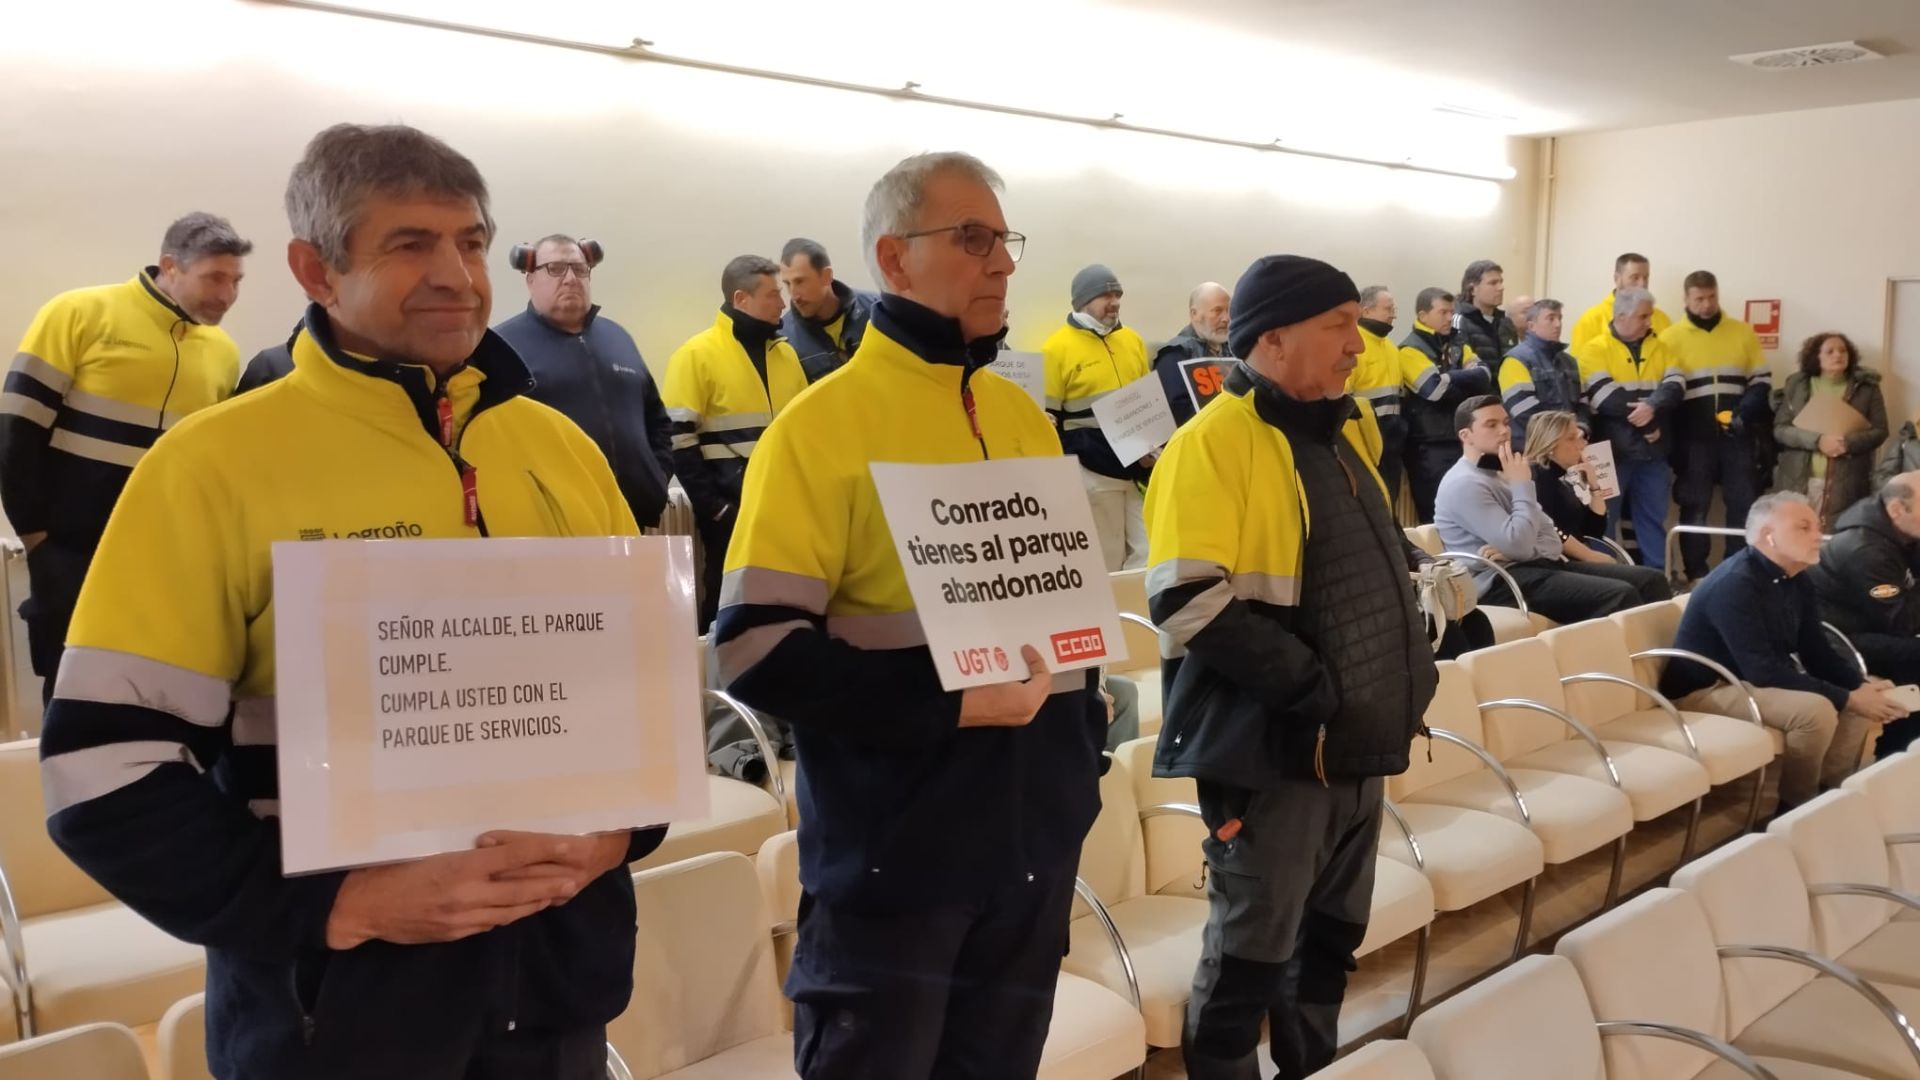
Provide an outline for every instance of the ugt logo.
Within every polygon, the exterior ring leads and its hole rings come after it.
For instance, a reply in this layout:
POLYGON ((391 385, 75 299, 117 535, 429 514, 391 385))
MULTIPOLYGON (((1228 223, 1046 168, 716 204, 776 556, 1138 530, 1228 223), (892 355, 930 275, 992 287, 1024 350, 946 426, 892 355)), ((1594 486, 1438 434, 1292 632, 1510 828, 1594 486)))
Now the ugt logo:
POLYGON ((962 675, 986 674, 991 668, 1001 671, 1008 671, 1009 663, 1008 656, 1003 648, 996 647, 990 650, 986 648, 972 648, 955 650, 954 655, 957 667, 962 675))
POLYGON ((1108 654, 1100 628, 1086 628, 1054 634, 1050 639, 1056 662, 1067 663, 1102 658, 1108 654))

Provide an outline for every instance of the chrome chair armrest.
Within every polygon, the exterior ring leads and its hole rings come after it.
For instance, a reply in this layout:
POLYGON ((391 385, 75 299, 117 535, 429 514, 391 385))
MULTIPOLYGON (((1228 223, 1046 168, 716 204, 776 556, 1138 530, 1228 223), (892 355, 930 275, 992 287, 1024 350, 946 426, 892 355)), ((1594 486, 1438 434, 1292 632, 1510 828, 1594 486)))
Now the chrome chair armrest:
POLYGON ((1523 698, 1504 698, 1478 704, 1482 713, 1498 708, 1515 708, 1539 713, 1550 716, 1560 721, 1591 747, 1599 757, 1614 787, 1620 790, 1623 786, 1615 762, 1595 733, 1582 722, 1563 711, 1540 702, 1523 698))
POLYGON ((1696 739, 1676 705, 1657 690, 1630 678, 1603 672, 1586 672, 1562 677, 1559 681, 1563 687, 1583 683, 1606 683, 1629 687, 1649 696, 1673 721, 1682 734, 1691 755, 1696 760, 1700 760, 1700 752, 1696 739))
POLYGON ((1738 688, 1747 701, 1752 722, 1761 727, 1765 726, 1757 701, 1744 682, 1723 665, 1696 652, 1669 647, 1644 650, 1633 654, 1630 658, 1636 660, 1652 658, 1685 659, 1699 664, 1715 674, 1732 687, 1738 688))
POLYGON ((1745 1053, 1725 1041, 1699 1031, 1665 1023, 1649 1021, 1602 1021, 1596 1025, 1601 1037, 1639 1036, 1663 1039, 1684 1043, 1712 1054, 1753 1080, 1778 1080, 1777 1076, 1745 1053))
POLYGON ((1863 656, 1845 633, 1831 623, 1823 620, 1821 624, 1822 628, 1836 639, 1843 648, 1846 655, 1851 656, 1857 667, 1862 677, 1871 677, 1867 664, 1863 656))
POLYGON ((1920 1065, 1920 1033, 1900 1010, 1884 993, 1853 971, 1829 959, 1807 951, 1779 945, 1720 945, 1717 953, 1724 958, 1769 959, 1798 964, 1830 977, 1844 985, 1866 1000, 1893 1026, 1916 1063, 1920 1065))
POLYGON ((1858 882, 1834 882, 1828 883, 1809 884, 1808 891, 1810 897, 1846 896, 1874 898, 1898 904, 1920 912, 1920 896, 1888 887, 1858 882))
POLYGON ((1418 841, 1397 805, 1390 799, 1383 799, 1383 808, 1388 816, 1400 830, 1413 858, 1416 869, 1424 871, 1424 855, 1418 841))
POLYGON ((1502 565, 1495 561, 1474 553, 1445 551, 1438 557, 1463 560, 1484 564, 1503 580, 1515 598, 1515 605, 1522 615, 1530 614, 1525 598, 1518 583, 1502 565))
POLYGON ((0 970, 0 981, 7 985, 20 1039, 34 1036, 32 988, 25 951, 23 925, 14 896, 4 871, 0 867, 0 938, 7 951, 7 966, 0 970))
POLYGON ((1432 737, 1461 747, 1473 755, 1495 775, 1506 789, 1519 814, 1521 822, 1531 828, 1531 815, 1524 799, 1514 781, 1501 762, 1482 746, 1450 730, 1429 725, 1426 729, 1432 737))
POLYGON ((606 1075, 608 1080, 635 1080, 632 1073, 610 1041, 607 1045, 606 1075))
POLYGON ((797 920, 784 920, 774 924, 771 928, 771 936, 778 938, 797 935, 797 920))
POLYGON ((1158 628, 1149 618, 1133 612, 1122 611, 1117 614, 1121 621, 1132 623, 1157 635, 1160 632, 1158 628))
POLYGON ((1140 817, 1144 820, 1157 817, 1172 816, 1180 816, 1203 820, 1202 812, 1197 805, 1186 803, 1166 803, 1145 807, 1140 810, 1140 817))
POLYGON ((780 764, 780 759, 763 725, 753 710, 727 692, 719 689, 708 688, 704 692, 705 696, 733 712, 748 728, 759 748, 766 766, 770 786, 784 814, 787 806, 787 794, 780 764))
POLYGON ((1141 1007, 1142 1002, 1136 969, 1126 944, 1108 910, 1088 883, 1083 878, 1075 877, 1074 891, 1088 906, 1101 926, 1121 966, 1127 986, 1128 999, 1137 1012, 1141 1007))
POLYGON ((1597 545, 1605 549, 1620 563, 1626 565, 1636 565, 1629 552, 1620 543, 1609 537, 1603 535, 1579 538, 1590 547, 1597 545))
POLYGON ((1888 846, 1899 846, 1920 844, 1920 833, 1897 833, 1887 835, 1884 839, 1888 846))

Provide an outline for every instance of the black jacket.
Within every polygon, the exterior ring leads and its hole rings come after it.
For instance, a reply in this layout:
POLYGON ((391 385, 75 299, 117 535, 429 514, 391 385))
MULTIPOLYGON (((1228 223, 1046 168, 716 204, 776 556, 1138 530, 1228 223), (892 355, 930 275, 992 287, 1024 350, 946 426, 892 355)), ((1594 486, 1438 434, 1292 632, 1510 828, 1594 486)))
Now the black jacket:
POLYGON ((1401 343, 1403 349, 1411 349, 1423 355, 1446 381, 1445 391, 1431 391, 1424 381, 1413 386, 1403 398, 1402 413, 1406 418, 1409 443, 1457 444, 1459 437, 1454 425, 1454 412, 1459 404, 1477 395, 1495 393, 1495 358, 1476 352, 1472 363, 1464 363, 1464 342, 1458 332, 1441 337, 1417 323, 1401 343))
POLYGON ((621 491, 641 527, 657 527, 667 502, 667 485, 673 469, 669 421, 658 388, 630 335, 613 320, 598 318, 599 306, 591 308, 581 334, 568 333, 547 321, 530 306, 495 329, 518 352, 535 381, 528 396, 557 410, 579 425, 607 457, 621 491))
MULTIPOLYGON (((1216 394, 1226 373, 1235 363, 1223 348, 1217 350, 1199 338, 1190 324, 1184 327, 1158 350, 1152 361, 1152 365, 1161 382, 1177 426, 1183 425, 1193 417, 1198 409, 1189 379, 1182 366, 1183 361, 1208 358, 1218 360, 1212 375, 1203 377, 1203 383, 1210 378, 1216 394)), ((1202 405, 1212 397, 1203 391, 1202 405)))
POLYGON ((1815 587, 1823 617, 1849 636, 1862 632, 1909 637, 1920 633, 1920 592, 1915 591, 1915 566, 1920 563, 1920 542, 1901 533, 1892 523, 1878 494, 1860 500, 1836 520, 1831 538, 1823 546, 1820 562, 1806 572, 1815 587))
MULTIPOLYGON (((1675 646, 1719 662, 1744 681, 1761 687, 1816 692, 1843 709, 1849 693, 1863 682, 1857 667, 1841 654, 1821 626, 1814 585, 1806 573, 1792 577, 1751 546, 1722 561, 1691 594, 1676 635, 1675 646)), ((1663 673, 1659 689, 1667 697, 1675 700, 1719 682, 1713 672, 1689 660, 1673 659, 1663 673)))
POLYGON ((1475 307, 1462 298, 1461 306, 1456 307, 1455 333, 1480 357, 1490 364, 1494 364, 1520 343, 1520 337, 1514 324, 1503 310, 1496 309, 1491 319, 1485 316, 1475 307))
POLYGON ((1605 533, 1606 515, 1594 513, 1589 506, 1578 498, 1570 485, 1565 482, 1566 470, 1555 464, 1534 465, 1532 470, 1539 504, 1562 535, 1585 541, 1586 537, 1599 537, 1605 533))
POLYGON ((270 383, 291 373, 293 369, 291 354, 292 343, 305 323, 296 325, 286 341, 262 350, 251 359, 241 375, 236 387, 236 393, 242 393, 270 383))
POLYGON ((854 289, 836 279, 830 287, 841 305, 836 319, 842 319, 839 341, 832 340, 826 332, 833 319, 823 323, 800 315, 790 307, 782 317, 781 332, 796 351, 809 384, 818 381, 846 363, 857 349, 869 323, 878 294, 854 289))
MULTIPOLYGON (((1156 749, 1155 776, 1194 777, 1248 789, 1270 787, 1285 779, 1389 776, 1407 769, 1411 744, 1438 684, 1433 651, 1409 583, 1406 541, 1369 466, 1340 430, 1358 408, 1351 398, 1302 404, 1238 365, 1228 377, 1226 393, 1252 393, 1259 418, 1286 435, 1305 504, 1306 534, 1295 606, 1235 597, 1262 629, 1254 635, 1219 620, 1190 638, 1185 656, 1162 661, 1167 717, 1156 749), (1284 649, 1252 648, 1253 641, 1291 638, 1298 644, 1284 649), (1292 692, 1274 693, 1275 683, 1291 684, 1292 692)), ((1191 590, 1219 587, 1200 580, 1152 593, 1152 616, 1157 622, 1185 615, 1191 590)))

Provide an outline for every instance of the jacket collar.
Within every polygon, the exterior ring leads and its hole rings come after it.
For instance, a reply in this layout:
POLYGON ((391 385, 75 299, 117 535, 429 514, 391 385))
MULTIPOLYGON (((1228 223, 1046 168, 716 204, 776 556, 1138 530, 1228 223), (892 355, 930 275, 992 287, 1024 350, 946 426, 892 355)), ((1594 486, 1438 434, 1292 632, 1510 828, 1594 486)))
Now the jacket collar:
POLYGON ((168 326, 183 320, 190 325, 201 325, 157 286, 158 266, 146 266, 133 281, 149 302, 148 312, 159 322, 168 326))
POLYGON ((590 331, 601 308, 598 304, 590 306, 578 335, 560 327, 535 309, 530 300, 525 310, 534 322, 555 334, 566 336, 583 336, 590 331))
POLYGON ((1533 350, 1546 357, 1556 356, 1566 349, 1566 342, 1559 340, 1547 340, 1529 331, 1522 343, 1531 346, 1533 350))
POLYGON ((1226 355, 1224 347, 1217 347, 1201 337, 1190 322, 1181 328, 1173 337, 1172 341, 1185 342, 1191 342, 1200 347, 1206 356, 1218 358, 1226 355))
POLYGON ((1706 332, 1710 333, 1715 330, 1725 317, 1724 312, 1718 312, 1709 319, 1701 319, 1689 310, 1685 312, 1688 320, 1692 325, 1706 332))
POLYGON ((1495 333, 1499 325, 1505 318, 1505 312, 1497 307, 1491 317, 1485 315, 1475 306, 1468 304, 1456 309, 1462 318, 1472 321, 1490 333, 1495 333))
POLYGON ((734 338, 751 354, 757 351, 763 351, 773 342, 780 339, 780 328, 778 324, 765 322, 740 311, 729 303, 721 306, 716 325, 727 328, 734 338))
POLYGON ((1881 499, 1877 495, 1863 500, 1845 512, 1835 523, 1835 533, 1854 527, 1876 533, 1905 549, 1913 547, 1915 542, 1894 526, 1881 499))
POLYGON ((390 422, 411 415, 437 441, 439 437, 438 395, 459 383, 478 382, 479 396, 473 415, 529 391, 533 385, 532 376, 514 349, 492 329, 486 330, 471 357, 441 382, 426 365, 358 356, 337 346, 328 315, 317 303, 308 306, 302 333, 295 338, 292 351, 297 376, 305 388, 335 408, 390 422))
POLYGON ((823 319, 796 314, 802 323, 822 333, 836 321, 845 318, 851 318, 855 296, 851 287, 836 279, 830 285, 830 290, 838 302, 838 306, 833 316, 823 319))
POLYGON ((1393 324, 1379 320, 1363 319, 1358 320, 1362 330, 1367 332, 1378 338, 1385 339, 1389 337, 1393 329, 1393 324))
POLYGON ((1641 363, 1646 343, 1653 336, 1650 330, 1637 341, 1629 342, 1620 336, 1614 324, 1610 321, 1608 325, 1608 335, 1613 339, 1625 347, 1633 361, 1637 363, 1641 363))
POLYGON ((1103 339, 1118 331, 1124 325, 1118 322, 1111 328, 1104 327, 1091 317, 1082 312, 1075 311, 1068 314, 1067 325, 1077 330, 1088 333, 1103 339))
POLYGON ((1746 560, 1751 572, 1773 583, 1779 583, 1791 580, 1791 575, 1753 546, 1747 546, 1739 555, 1746 560))
POLYGON ((901 347, 928 364, 957 367, 969 372, 990 364, 998 355, 1007 330, 971 342, 965 341, 959 321, 896 294, 886 293, 881 295, 872 310, 870 327, 880 330, 889 341, 901 347))
POLYGON ((1351 395, 1335 399, 1304 402, 1293 398, 1244 362, 1239 362, 1228 374, 1224 388, 1229 394, 1250 395, 1256 412, 1262 420, 1292 437, 1306 437, 1330 446, 1344 425, 1359 415, 1358 407, 1351 395))

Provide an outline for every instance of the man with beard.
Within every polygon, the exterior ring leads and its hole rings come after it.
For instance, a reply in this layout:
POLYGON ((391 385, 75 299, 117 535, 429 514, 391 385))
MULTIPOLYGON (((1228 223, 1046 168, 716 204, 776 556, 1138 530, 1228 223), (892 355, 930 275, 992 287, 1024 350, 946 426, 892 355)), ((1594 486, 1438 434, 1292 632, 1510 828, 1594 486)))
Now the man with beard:
POLYGON ((1227 365, 1219 361, 1224 356, 1229 324, 1230 293, 1217 282, 1204 282, 1190 294, 1188 325, 1184 327, 1158 351, 1152 364, 1159 376, 1177 425, 1185 424, 1207 400, 1217 393, 1227 365))
POLYGON ((1123 287, 1112 270, 1096 263, 1077 272, 1071 286, 1072 309, 1065 324, 1046 340, 1042 350, 1048 411, 1055 417, 1065 451, 1079 458, 1102 549, 1109 571, 1145 566, 1147 545, 1141 485, 1150 477, 1154 454, 1134 462, 1119 462, 1092 410, 1099 399, 1148 375, 1151 368, 1143 339, 1119 321, 1123 287))
POLYGON ((789 240, 781 252, 781 280, 790 304, 781 324, 783 333, 795 350, 811 384, 845 364, 858 347, 870 319, 876 294, 854 289, 836 279, 827 251, 817 242, 803 237, 789 240))

